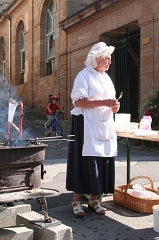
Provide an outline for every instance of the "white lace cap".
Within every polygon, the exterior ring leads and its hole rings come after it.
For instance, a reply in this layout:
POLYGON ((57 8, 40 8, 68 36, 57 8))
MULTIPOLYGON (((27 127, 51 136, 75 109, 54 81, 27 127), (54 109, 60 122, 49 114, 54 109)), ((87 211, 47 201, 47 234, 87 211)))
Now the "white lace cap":
POLYGON ((106 57, 106 56, 110 57, 110 56, 113 52, 115 48, 116 47, 111 46, 107 46, 106 43, 102 42, 100 42, 98 43, 94 45, 93 45, 88 54, 85 62, 84 63, 86 66, 86 68, 91 67, 96 68, 97 65, 96 58, 102 57, 106 57))

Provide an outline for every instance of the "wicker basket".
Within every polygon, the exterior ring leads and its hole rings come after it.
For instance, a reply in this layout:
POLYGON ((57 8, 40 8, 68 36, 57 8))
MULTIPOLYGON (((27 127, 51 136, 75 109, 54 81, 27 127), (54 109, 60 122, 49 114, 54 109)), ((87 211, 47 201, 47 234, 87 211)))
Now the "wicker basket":
POLYGON ((143 186, 142 186, 144 189, 155 193, 158 194, 158 191, 154 189, 154 185, 152 179, 147 176, 136 176, 129 181, 127 185, 116 186, 114 191, 113 200, 116 203, 128 209, 132 210, 136 212, 145 213, 152 213, 152 206, 158 204, 159 204, 159 199, 151 199, 141 198, 135 197, 127 193, 128 189, 132 189, 132 187, 131 182, 139 178, 145 178, 149 180, 151 185, 151 188, 150 188, 143 186))

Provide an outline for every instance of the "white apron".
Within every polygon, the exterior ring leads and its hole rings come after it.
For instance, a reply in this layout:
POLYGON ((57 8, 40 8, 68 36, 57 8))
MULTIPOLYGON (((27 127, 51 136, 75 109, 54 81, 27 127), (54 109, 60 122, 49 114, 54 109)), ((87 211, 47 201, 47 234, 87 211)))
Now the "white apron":
MULTIPOLYGON (((109 107, 101 106, 103 107, 89 108, 79 108, 75 107, 70 113, 76 115, 82 114, 84 117, 84 141, 82 155, 85 156, 91 156, 108 157, 117 156, 117 137, 116 135, 114 121, 113 117, 113 113, 109 107)), ((80 72, 77 76, 75 80, 71 96, 73 103, 78 99, 84 98, 97 99, 115 99, 115 90, 112 82, 110 78, 106 73, 102 74, 99 73, 92 68, 86 68, 80 72)))

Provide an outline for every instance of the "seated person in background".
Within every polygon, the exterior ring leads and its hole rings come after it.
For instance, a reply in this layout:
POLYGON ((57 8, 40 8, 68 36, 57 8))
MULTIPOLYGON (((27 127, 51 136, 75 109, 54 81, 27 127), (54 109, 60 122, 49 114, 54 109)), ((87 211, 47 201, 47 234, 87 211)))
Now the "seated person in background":
POLYGON ((60 110, 63 114, 64 113, 63 109, 57 104, 58 100, 58 97, 56 95, 52 95, 50 98, 50 101, 48 105, 47 106, 45 113, 48 119, 48 120, 45 124, 45 128, 49 128, 51 125, 55 117, 55 115, 53 115, 58 111, 56 110, 60 110), (52 114, 53 112, 54 114, 52 114))

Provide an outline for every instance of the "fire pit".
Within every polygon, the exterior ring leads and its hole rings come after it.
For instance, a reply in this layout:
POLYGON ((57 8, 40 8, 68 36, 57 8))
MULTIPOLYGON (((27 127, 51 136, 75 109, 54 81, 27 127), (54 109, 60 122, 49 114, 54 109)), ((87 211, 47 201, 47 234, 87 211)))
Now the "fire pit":
POLYGON ((46 144, 43 144, 36 140, 30 140, 30 141, 19 139, 17 140, 9 140, 9 142, 3 143, 0 144, 0 197, 0 204, 11 204, 14 202, 18 201, 34 199, 38 199, 45 218, 45 222, 52 222, 52 220, 48 215, 46 202, 45 197, 49 197, 53 196, 59 192, 53 189, 45 189, 41 187, 41 181, 45 172, 43 168, 43 162, 45 159, 45 150, 47 146, 46 144))
MULTIPOLYGON (((19 147, 6 147, 0 148, 0 193, 18 191, 16 190, 36 189, 41 188, 41 165, 45 158, 45 149, 47 145, 33 145, 35 146, 19 147)), ((0 201, 1 203, 1 198, 0 201)))
MULTIPOLYGON (((45 218, 45 222, 50 223, 51 221, 55 225, 61 223, 55 219, 52 219, 48 216, 47 205, 45 197, 51 197, 60 192, 58 190, 42 188, 41 185, 41 180, 46 172, 44 171, 43 162, 45 159, 45 149, 48 146, 38 141, 48 141, 52 138, 49 137, 40 139, 22 139, 22 131, 23 109, 23 105, 22 100, 18 101, 15 99, 9 98, 8 101, 9 105, 8 114, 8 129, 7 133, 8 138, 5 143, 0 143, 0 204, 4 204, 11 205, 15 202, 20 201, 33 199, 37 199, 41 206, 42 211, 45 218), (19 127, 13 122, 14 118, 14 114, 18 105, 19 107, 19 127), (18 131, 18 139, 11 139, 11 126, 18 131)), ((52 141, 57 141, 60 137, 53 137, 52 141)), ((68 139, 59 139, 64 140, 68 141, 68 139)))

